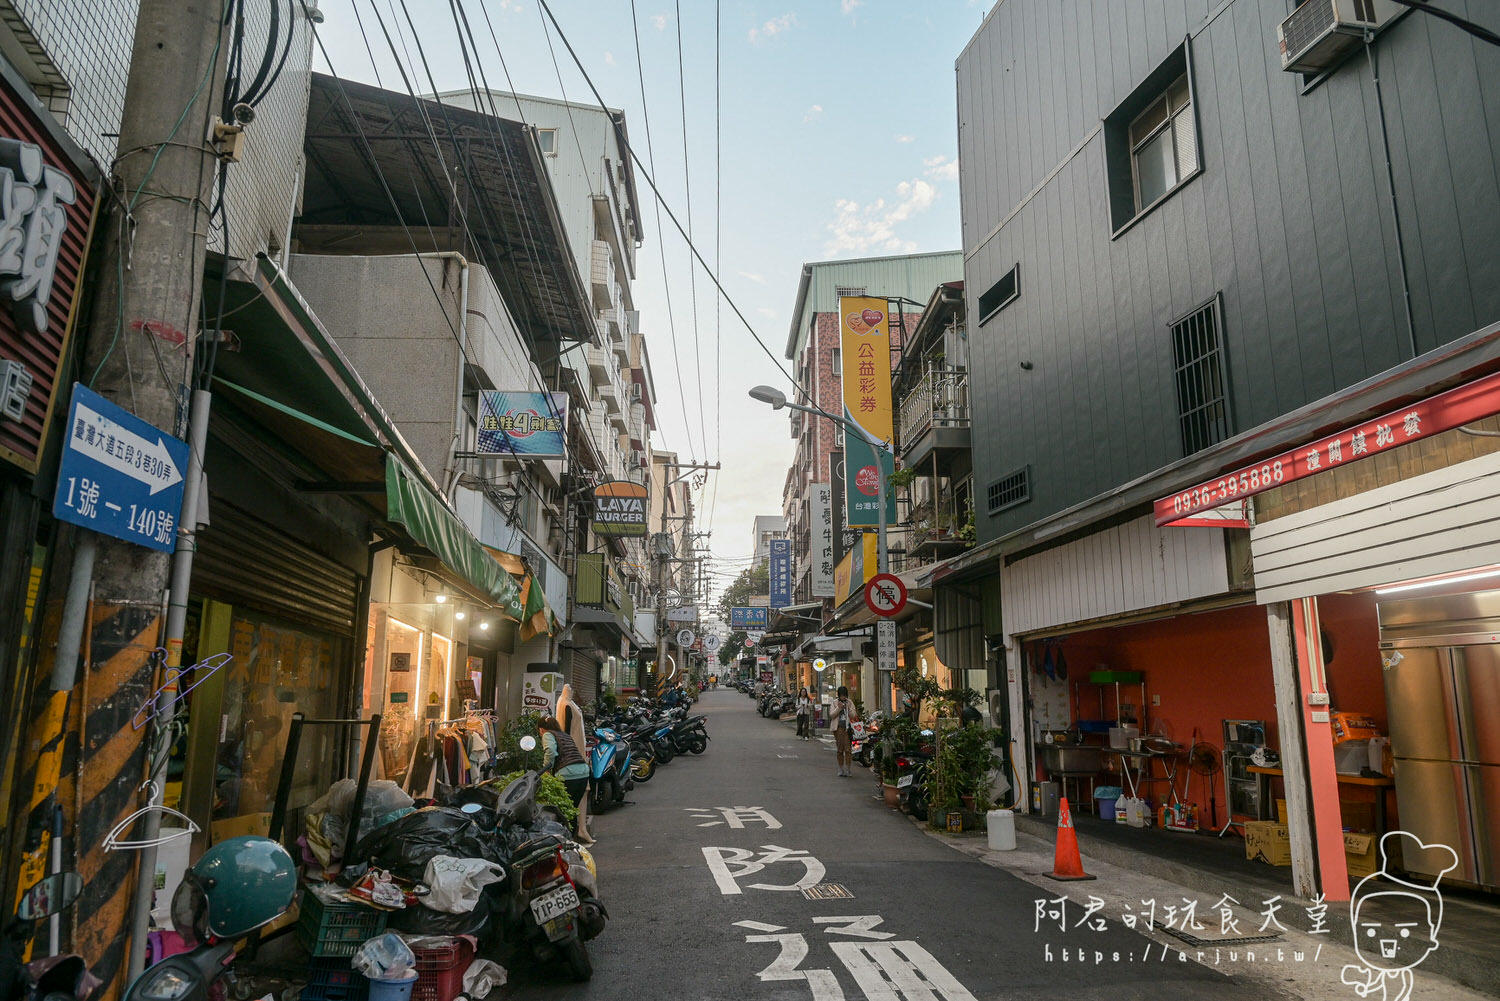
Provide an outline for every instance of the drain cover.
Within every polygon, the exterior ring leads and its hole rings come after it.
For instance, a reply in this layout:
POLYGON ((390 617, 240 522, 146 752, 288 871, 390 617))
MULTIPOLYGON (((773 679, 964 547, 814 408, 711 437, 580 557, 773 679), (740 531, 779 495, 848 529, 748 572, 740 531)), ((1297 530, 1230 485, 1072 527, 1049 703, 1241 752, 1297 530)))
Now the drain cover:
POLYGON ((822 883, 802 890, 804 897, 810 900, 845 899, 853 899, 853 894, 841 884, 835 883, 822 883))
POLYGON ((1280 934, 1209 937, 1200 937, 1190 932, 1156 922, 1152 927, 1196 947, 1215 946, 1239 947, 1245 945, 1259 944, 1281 940, 1280 934))

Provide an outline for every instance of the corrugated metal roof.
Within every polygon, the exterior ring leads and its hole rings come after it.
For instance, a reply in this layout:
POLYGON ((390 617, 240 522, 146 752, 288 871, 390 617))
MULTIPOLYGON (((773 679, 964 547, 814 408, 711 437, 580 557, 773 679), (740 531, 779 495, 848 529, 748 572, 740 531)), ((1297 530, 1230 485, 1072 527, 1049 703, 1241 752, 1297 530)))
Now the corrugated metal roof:
POLYGON ((864 289, 868 295, 907 299, 926 303, 940 283, 963 280, 963 256, 960 250, 919 254, 804 263, 792 325, 785 355, 795 361, 814 313, 837 312, 838 288, 864 289))

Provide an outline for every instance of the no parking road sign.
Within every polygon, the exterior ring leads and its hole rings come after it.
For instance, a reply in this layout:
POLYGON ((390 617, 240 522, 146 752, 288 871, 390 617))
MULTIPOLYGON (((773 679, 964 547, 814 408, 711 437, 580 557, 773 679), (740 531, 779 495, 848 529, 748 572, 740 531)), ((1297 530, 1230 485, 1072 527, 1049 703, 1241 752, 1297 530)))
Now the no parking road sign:
POLYGON ((906 586, 895 574, 881 573, 871 578, 865 589, 865 601, 869 609, 878 616, 891 617, 902 611, 908 601, 908 591, 906 586))

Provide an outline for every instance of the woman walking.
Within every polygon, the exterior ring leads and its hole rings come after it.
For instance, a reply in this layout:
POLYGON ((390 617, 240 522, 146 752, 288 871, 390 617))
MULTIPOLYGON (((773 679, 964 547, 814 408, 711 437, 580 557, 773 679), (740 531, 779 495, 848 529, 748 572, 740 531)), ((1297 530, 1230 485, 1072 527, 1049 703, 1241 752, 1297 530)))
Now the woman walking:
MULTIPOLYGON (((587 799, 590 774, 589 767, 580 749, 555 718, 545 717, 539 722, 543 748, 543 768, 558 777, 564 784, 570 799, 581 802, 587 799)), ((594 843, 583 828, 584 816, 580 810, 578 818, 578 841, 586 845, 594 843)))
POLYGON ((804 740, 811 740, 812 703, 807 688, 803 687, 799 692, 796 702, 797 736, 804 740))
POLYGON ((837 697, 830 712, 830 722, 834 730, 838 771, 838 777, 851 777, 852 759, 851 745, 852 725, 859 719, 849 696, 847 686, 840 686, 837 691, 837 697))
POLYGON ((582 712, 574 701, 571 685, 565 684, 561 690, 555 719, 560 729, 570 737, 585 762, 585 784, 583 792, 576 802, 578 810, 578 831, 583 844, 593 844, 593 839, 588 829, 588 787, 587 748, 582 712))

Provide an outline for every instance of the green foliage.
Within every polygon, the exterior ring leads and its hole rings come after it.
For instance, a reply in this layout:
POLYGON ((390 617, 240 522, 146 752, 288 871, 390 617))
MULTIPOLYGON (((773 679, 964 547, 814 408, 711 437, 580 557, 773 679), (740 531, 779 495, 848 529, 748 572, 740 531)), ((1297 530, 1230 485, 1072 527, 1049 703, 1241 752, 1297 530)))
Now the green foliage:
POLYGON ((937 743, 936 753, 927 774, 925 786, 931 809, 940 813, 961 808, 964 796, 973 797, 973 812, 981 813, 989 809, 990 774, 994 765, 991 751, 995 740, 1002 731, 977 725, 956 727, 942 733, 937 743))
POLYGON ((917 668, 908 666, 899 669, 893 673, 893 680, 896 687, 911 697, 913 701, 912 716, 919 715, 922 702, 939 696, 940 688, 935 679, 923 676, 917 668))
POLYGON ((937 695, 938 706, 937 711, 939 716, 949 716, 958 717, 964 708, 977 708, 983 700, 982 695, 975 689, 965 686, 942 689, 937 695))
POLYGON ((534 712, 527 712, 505 724, 504 728, 497 736, 497 755, 501 762, 513 768, 540 770, 543 756, 539 734, 541 714, 534 712), (531 751, 524 751, 520 745, 521 738, 529 735, 537 740, 537 747, 531 751))
MULTIPOLYGON (((744 569, 733 583, 726 588, 722 594, 718 606, 719 615, 726 624, 731 620, 730 608, 749 605, 751 597, 769 594, 769 567, 767 563, 744 569)), ((740 630, 731 633, 728 639, 721 647, 718 654, 720 663, 726 666, 735 662, 744 650, 745 632, 740 630)))
MULTIPOLYGON (((537 796, 537 804, 555 807, 563 816, 566 823, 572 825, 577 821, 577 807, 569 797, 565 785, 562 780, 549 773, 541 773, 537 796)), ((526 773, 523 769, 499 777, 492 781, 494 785, 502 789, 526 773)))
POLYGON ((965 520, 956 531, 956 537, 965 542, 972 543, 976 538, 976 526, 974 506, 971 498, 967 504, 965 520))
POLYGON ((916 479, 917 471, 915 467, 905 467, 894 471, 889 476, 887 482, 892 488, 909 486, 916 479))

